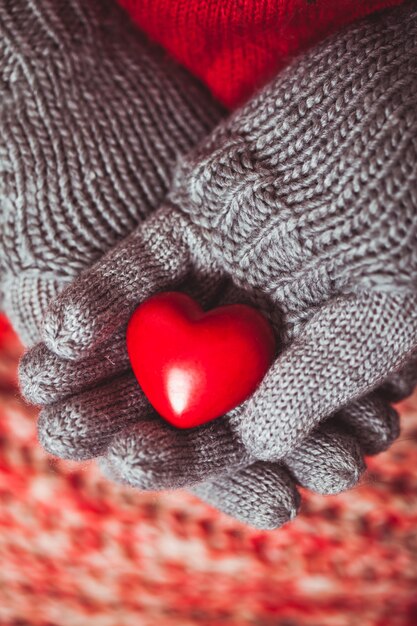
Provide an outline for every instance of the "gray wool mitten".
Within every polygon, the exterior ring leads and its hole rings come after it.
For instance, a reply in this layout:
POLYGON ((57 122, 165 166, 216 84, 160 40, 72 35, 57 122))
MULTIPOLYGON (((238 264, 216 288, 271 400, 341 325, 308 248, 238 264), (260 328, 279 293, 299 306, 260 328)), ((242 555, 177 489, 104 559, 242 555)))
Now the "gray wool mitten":
POLYGON ((362 453, 373 454, 386 447, 398 433, 397 417, 387 401, 409 392, 414 382, 417 342, 417 210, 415 181, 417 164, 417 10, 412 3, 354 25, 305 55, 179 162, 168 201, 121 244, 73 282, 50 306, 44 321, 44 344, 37 347, 22 361, 21 383, 29 399, 50 405, 41 412, 40 436, 46 448, 69 459, 102 456, 102 466, 108 475, 141 488, 177 487, 196 483, 195 492, 224 502, 224 493, 231 494, 225 508, 233 512, 233 498, 240 499, 242 484, 253 498, 248 504, 256 525, 270 527, 274 523, 261 503, 274 486, 282 496, 276 499, 275 520, 292 517, 298 503, 291 479, 327 494, 354 484, 363 469, 362 453), (245 299, 266 312, 279 335, 283 349, 254 396, 223 418, 191 431, 177 431, 154 414, 126 364, 123 331, 130 314, 140 301, 158 291, 182 286, 193 274, 205 279, 224 274, 242 291, 231 288, 225 300, 245 299), (208 485, 207 477, 221 476, 208 485))

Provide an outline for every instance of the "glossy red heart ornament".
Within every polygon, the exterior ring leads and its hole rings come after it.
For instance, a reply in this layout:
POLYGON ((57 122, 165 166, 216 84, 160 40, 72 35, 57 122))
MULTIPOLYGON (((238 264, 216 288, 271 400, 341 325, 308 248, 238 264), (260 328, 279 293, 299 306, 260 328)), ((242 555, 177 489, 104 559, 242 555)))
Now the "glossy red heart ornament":
POLYGON ((253 393, 271 364, 275 351, 275 338, 271 327, 266 319, 257 310, 242 304, 223 306, 206 312, 188 295, 177 292, 166 292, 155 295, 140 305, 131 317, 127 331, 127 346, 132 368, 141 387, 150 402, 160 415, 173 425, 180 428, 189 428, 203 424, 224 414, 241 403, 253 393))

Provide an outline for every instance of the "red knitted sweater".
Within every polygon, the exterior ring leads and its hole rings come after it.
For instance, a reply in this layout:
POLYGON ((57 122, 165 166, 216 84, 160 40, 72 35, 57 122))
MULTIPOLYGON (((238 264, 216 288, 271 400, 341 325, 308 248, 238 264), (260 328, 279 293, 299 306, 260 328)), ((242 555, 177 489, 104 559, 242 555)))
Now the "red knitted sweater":
POLYGON ((142 31, 172 54, 177 60, 208 85, 215 96, 227 106, 233 107, 240 103, 270 78, 295 54, 345 24, 382 8, 401 4, 404 0, 118 0, 125 7, 142 31))

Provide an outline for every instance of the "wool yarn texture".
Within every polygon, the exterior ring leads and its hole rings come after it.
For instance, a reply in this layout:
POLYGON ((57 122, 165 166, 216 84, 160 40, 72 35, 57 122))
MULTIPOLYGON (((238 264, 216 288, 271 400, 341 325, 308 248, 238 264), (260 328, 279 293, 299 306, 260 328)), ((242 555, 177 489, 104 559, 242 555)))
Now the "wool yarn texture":
POLYGON ((199 83, 152 45, 130 23, 123 11, 112 1, 0 0, 1 106, 0 139, 0 307, 6 312, 25 345, 30 347, 40 340, 39 324, 48 302, 83 270, 89 267, 117 242, 128 234, 162 202, 168 190, 177 156, 195 145, 222 118, 222 110, 199 83))
MULTIPOLYGON (((4 0, 1 5, 0 20, 2 62, 0 144, 1 153, 0 274, 1 307, 6 311, 27 347, 39 343, 41 321, 49 302, 76 276, 127 234, 164 200, 178 154, 196 144, 219 120, 225 112, 198 82, 169 60, 130 25, 126 17, 110 2, 60 2, 45 0, 11 2, 4 0)), ((252 482, 230 483, 233 494, 229 499, 227 481, 223 482, 222 495, 208 501, 235 511, 238 516, 250 522, 253 505, 263 523, 271 526, 293 514, 298 497, 293 480, 263 470, 264 490, 269 484, 271 500, 247 492, 252 482), (274 490, 274 480, 280 488, 274 490)), ((96 419, 95 443, 90 440, 90 450, 101 450, 109 437, 108 421, 97 405, 89 418, 79 414, 72 424, 72 440, 62 419, 60 441, 78 442, 77 459, 81 455, 83 433, 91 433, 91 420, 96 419)), ((78 384, 92 384, 103 375, 103 362, 96 361, 68 381, 64 363, 43 373, 67 395, 78 384)), ((104 358, 108 378, 125 372, 129 365, 124 343, 115 341, 104 358)), ((204 283, 187 281, 192 293, 201 299, 218 286, 216 277, 205 277, 204 283)), ((40 422, 41 441, 55 435, 40 422)), ((104 391, 101 402, 107 410, 112 396, 104 391)), ((29 377, 30 388, 36 387, 36 379, 29 377)))
POLYGON ((260 494, 271 466, 276 476, 274 499, 269 498, 276 525, 294 516, 298 504, 293 482, 330 494, 356 483, 364 468, 362 454, 382 450, 398 435, 398 418, 388 402, 414 386, 417 331, 416 163, 417 15, 414 2, 355 24, 301 57, 197 146, 178 160, 168 198, 143 224, 74 282, 52 303, 44 319, 44 343, 28 353, 21 366, 21 382, 29 400, 41 397, 46 406, 40 417, 40 437, 46 448, 63 457, 83 459, 98 456, 107 475, 145 490, 189 486, 214 498, 233 488, 244 505, 235 514, 256 525, 274 527, 273 517, 259 520, 251 501, 255 483, 260 494), (220 301, 248 300, 265 312, 278 332, 284 348, 254 396, 222 419, 188 432, 175 431, 153 414, 131 373, 120 370, 120 376, 109 381, 115 369, 105 356, 118 352, 122 330, 138 301, 160 290, 190 285, 196 279, 213 287, 206 301, 220 302, 215 288, 224 277, 230 287, 221 289, 220 301), (60 371, 61 382, 44 372, 60 371), (246 498, 234 485, 244 485, 246 498))
MULTIPOLYGON (((5 311, 26 347, 39 343, 41 322, 50 301, 81 272, 89 267, 161 204, 168 190, 177 156, 195 145, 224 116, 224 111, 192 76, 171 61, 132 26, 121 10, 112 1, 0 0, 1 105, 0 128, 0 308, 5 311)), ((115 376, 129 367, 128 357, 123 342, 110 350, 105 364, 112 367, 106 374, 115 376)), ((102 375, 102 362, 81 373, 69 385, 92 382, 102 375)), ((53 378, 65 392, 68 382, 59 371, 52 369, 44 374, 53 378)), ((96 449, 108 438, 105 415, 101 415, 104 436, 96 429, 96 449)), ((80 416, 73 425, 73 437, 89 429, 80 416)), ((207 291, 207 280, 204 286, 193 285, 197 297, 207 291)), ((103 393, 103 402, 110 401, 111 395, 103 393)), ((67 436, 64 423, 61 434, 63 441, 67 436)), ((243 484, 239 493, 247 498, 243 484)))

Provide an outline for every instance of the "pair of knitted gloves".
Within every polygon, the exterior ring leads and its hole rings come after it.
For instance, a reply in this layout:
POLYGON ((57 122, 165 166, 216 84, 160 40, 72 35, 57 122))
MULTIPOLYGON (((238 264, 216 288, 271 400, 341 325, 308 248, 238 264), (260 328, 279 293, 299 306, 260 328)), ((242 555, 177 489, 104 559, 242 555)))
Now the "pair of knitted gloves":
POLYGON ((1 55, 0 182, 0 303, 29 349, 20 366, 21 387, 28 400, 42 406, 38 424, 40 441, 53 455, 73 459, 97 458, 106 476, 144 490, 188 487, 204 500, 254 527, 275 528, 295 516, 299 505, 298 484, 322 493, 335 493, 355 485, 364 469, 363 455, 384 451, 398 435, 398 415, 390 404, 410 394, 417 379, 417 12, 415 1, 350 26, 296 60, 252 100, 228 117, 197 82, 146 41, 111 0, 0 0, 1 55), (208 308, 226 302, 249 302, 268 316, 279 338, 280 351, 256 393, 228 415, 193 430, 176 430, 154 413, 130 370, 124 338, 127 321, 138 303, 160 290, 184 290, 208 308))

